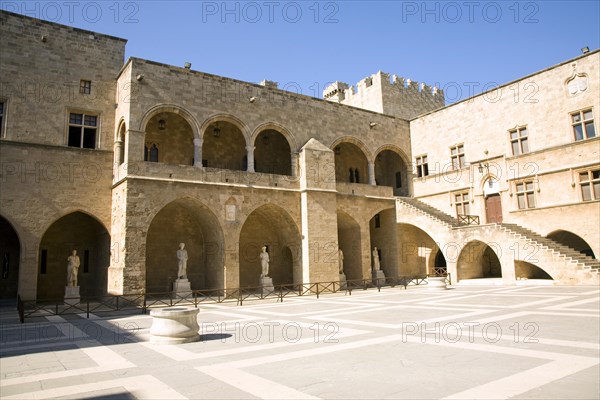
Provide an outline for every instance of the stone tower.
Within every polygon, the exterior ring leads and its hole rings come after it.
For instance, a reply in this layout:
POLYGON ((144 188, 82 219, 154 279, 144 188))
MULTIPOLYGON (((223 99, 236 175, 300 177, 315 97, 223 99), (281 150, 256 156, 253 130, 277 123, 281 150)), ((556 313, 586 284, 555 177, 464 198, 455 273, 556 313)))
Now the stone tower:
POLYGON ((335 102, 398 117, 403 119, 410 120, 422 114, 445 106, 444 95, 442 90, 428 85, 393 75, 390 80, 389 74, 380 71, 375 74, 363 79, 354 87, 342 82, 336 81, 323 90, 324 99, 335 102))

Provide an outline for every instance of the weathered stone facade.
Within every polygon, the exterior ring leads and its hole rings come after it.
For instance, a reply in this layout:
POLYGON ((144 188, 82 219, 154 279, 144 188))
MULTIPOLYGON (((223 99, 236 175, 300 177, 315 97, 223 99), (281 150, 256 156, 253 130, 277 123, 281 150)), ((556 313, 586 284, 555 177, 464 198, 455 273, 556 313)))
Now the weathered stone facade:
MULTIPOLYGON (((73 248, 83 257, 80 278, 83 296, 169 291, 177 273, 176 249, 182 241, 189 253, 188 274, 193 289, 224 289, 257 286, 261 268, 258 253, 266 244, 271 260, 270 275, 276 285, 338 280, 338 248, 345 252, 344 267, 348 279, 370 279, 373 247, 381 249, 381 268, 387 276, 430 274, 443 263, 455 280, 480 277, 484 261, 509 284, 521 273, 535 278, 541 269, 560 283, 597 283, 597 273, 574 263, 572 274, 561 257, 558 261, 544 253, 543 265, 505 251, 492 261, 491 240, 501 248, 528 244, 497 224, 458 228, 438 220, 435 213, 397 199, 416 197, 452 215, 454 191, 470 192, 471 210, 484 223, 485 200, 476 163, 500 161, 505 171, 518 162, 520 175, 528 172, 526 163, 536 163, 536 207, 521 211, 503 206, 503 219, 546 235, 557 230, 574 233, 598 255, 598 201, 581 201, 577 172, 598 167, 598 139, 575 141, 564 138, 570 133, 569 112, 598 108, 598 52, 593 53, 524 79, 534 79, 544 96, 535 107, 508 101, 494 103, 476 98, 435 111, 443 105, 443 93, 376 73, 362 90, 361 104, 347 105, 333 94, 326 101, 278 90, 272 83, 254 84, 136 58, 123 62, 125 40, 0 11, 2 36, 0 40, 3 118, 0 144, 1 168, 0 217, 3 239, 0 250, 9 260, 2 264, 8 278, 1 280, 1 297, 20 295, 26 299, 60 298, 66 279, 66 259, 73 248), (448 146, 464 143, 466 162, 457 181, 451 181, 449 171, 418 178, 413 156, 425 154, 441 162, 449 157, 448 146), (506 131, 525 124, 530 131, 531 152, 513 158, 506 131), (573 63, 577 63, 575 78, 586 77, 588 87, 572 96, 566 91, 573 63), (475 125, 479 132, 504 129, 492 137, 467 135, 475 125), (553 186, 562 188, 552 197, 553 186)), ((515 180, 493 175, 499 179, 503 205, 515 202, 515 180)), ((560 232, 557 237, 567 241, 573 238, 560 232)))

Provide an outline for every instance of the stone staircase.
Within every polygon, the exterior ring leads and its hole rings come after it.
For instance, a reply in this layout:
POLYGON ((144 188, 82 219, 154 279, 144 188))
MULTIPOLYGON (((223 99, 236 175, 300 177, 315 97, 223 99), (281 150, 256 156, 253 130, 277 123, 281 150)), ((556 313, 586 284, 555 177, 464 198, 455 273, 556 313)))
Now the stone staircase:
POLYGON ((579 264, 580 264, 583 269, 600 274, 600 260, 588 256, 572 248, 562 244, 521 226, 516 224, 503 223, 497 224, 499 228, 520 236, 538 245, 542 248, 546 248, 556 254, 579 264))
POLYGON ((445 225, 449 228, 453 228, 465 225, 460 224, 457 219, 445 213, 440 210, 429 205, 425 203, 413 198, 403 197, 396 197, 397 200, 402 203, 407 207, 423 215, 425 215, 438 221, 445 225))
MULTIPOLYGON (((567 269, 573 272, 578 271, 590 274, 596 278, 600 277, 600 260, 588 256, 574 249, 552 240, 519 225, 510 223, 500 223, 487 225, 516 239, 530 243, 538 247, 544 252, 548 252, 548 256, 543 258, 557 269, 564 269, 559 267, 556 263, 566 265, 567 269)), ((455 218, 423 202, 413 198, 397 198, 397 200, 412 211, 441 223, 449 229, 454 229, 458 228, 467 229, 477 229, 481 227, 480 225, 468 225, 462 224, 455 218)))

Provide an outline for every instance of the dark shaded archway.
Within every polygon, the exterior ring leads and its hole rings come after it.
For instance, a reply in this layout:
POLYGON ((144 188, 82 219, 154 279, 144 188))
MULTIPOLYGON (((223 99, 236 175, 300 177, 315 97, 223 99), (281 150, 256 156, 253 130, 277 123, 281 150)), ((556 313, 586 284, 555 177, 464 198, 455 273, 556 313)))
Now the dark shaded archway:
POLYGON ((355 280, 364 279, 362 268, 362 257, 361 252, 362 250, 360 226, 356 220, 346 213, 338 210, 337 215, 338 237, 338 244, 343 253, 344 258, 343 265, 344 272, 348 280, 355 280))
POLYGON ((438 247, 434 240, 423 230, 413 225, 401 223, 397 225, 398 232, 399 262, 401 275, 422 275, 432 273, 433 265, 433 256, 434 258, 438 247))
POLYGON ((59 219, 50 226, 44 234, 40 243, 37 288, 37 299, 62 299, 65 294, 65 287, 67 283, 67 259, 71 254, 72 250, 76 250, 80 260, 78 279, 81 297, 106 295, 107 287, 107 273, 110 262, 110 237, 108 231, 94 218, 82 212, 74 212, 59 219))
POLYGON ((547 238, 551 239, 565 246, 567 246, 580 252, 588 256, 593 258, 597 258, 590 246, 584 239, 577 235, 571 232, 563 230, 557 230, 547 235, 547 238))
POLYGON ((15 230, 8 220, 0 216, 0 299, 16 298, 18 291, 18 280, 19 274, 20 252, 21 248, 19 239, 15 230))
POLYGON ((458 280, 464 279, 485 278, 497 278, 502 277, 501 265, 498 257, 495 251, 487 244, 478 240, 474 240, 464 246, 458 258, 457 266, 458 280))
POLYGON ((146 240, 146 292, 171 292, 173 283, 177 278, 178 265, 177 252, 180 243, 184 243, 188 253, 187 276, 193 290, 212 289, 220 289, 224 286, 223 265, 223 235, 221 227, 215 215, 199 201, 189 198, 184 198, 173 201, 160 210, 153 219, 150 225, 146 240))
POLYGON ((224 121, 217 121, 210 124, 203 133, 202 164, 205 167, 231 170, 246 171, 248 167, 246 144, 245 138, 241 130, 237 126, 230 122, 224 121))
POLYGON ((364 152, 355 144, 347 142, 341 142, 334 147, 335 160, 336 182, 342 182, 359 183, 368 184, 368 161, 364 152))
POLYGON ((292 175, 291 152, 290 146, 286 138, 278 131, 272 129, 268 129, 261 132, 256 138, 254 144, 255 148, 254 153, 254 163, 255 172, 283 175, 292 175))
POLYGON ((408 170, 406 165, 399 154, 391 150, 383 150, 375 157, 375 173, 376 185, 383 186, 393 187, 394 195, 399 196, 409 196, 409 187, 408 170))
POLYGON ((302 283, 301 258, 301 239, 297 225, 288 213, 281 207, 271 204, 266 204, 254 210, 246 219, 240 233, 239 244, 239 271, 240 287, 258 287, 261 273, 261 266, 259 256, 262 246, 267 246, 270 260, 268 276, 272 278, 274 285, 294 284, 302 283))
POLYGON ((447 271, 447 264, 446 259, 443 253, 439 248, 435 254, 433 267, 430 273, 435 276, 446 276, 448 272, 447 271))
POLYGON ((148 122, 145 128, 145 133, 144 160, 147 161, 178 165, 194 165, 194 135, 193 130, 189 123, 181 116, 172 112, 165 111, 154 115, 148 122))
POLYGON ((524 261, 516 260, 514 261, 515 267, 515 276, 517 280, 526 279, 539 279, 554 280, 547 272, 535 265, 524 261))

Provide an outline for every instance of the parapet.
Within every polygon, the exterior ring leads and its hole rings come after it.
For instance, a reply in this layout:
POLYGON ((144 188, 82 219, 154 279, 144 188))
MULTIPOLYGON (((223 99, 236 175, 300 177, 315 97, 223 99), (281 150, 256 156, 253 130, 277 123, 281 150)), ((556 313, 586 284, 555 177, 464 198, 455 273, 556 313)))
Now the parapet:
POLYGON ((412 119, 418 115, 445 106, 444 94, 442 90, 430 85, 394 75, 379 71, 376 73, 363 79, 353 86, 337 81, 325 88, 323 95, 324 99, 344 104, 390 115, 405 119, 412 119))
POLYGON ((259 84, 267 88, 277 89, 278 87, 278 82, 267 80, 262 80, 259 84))

